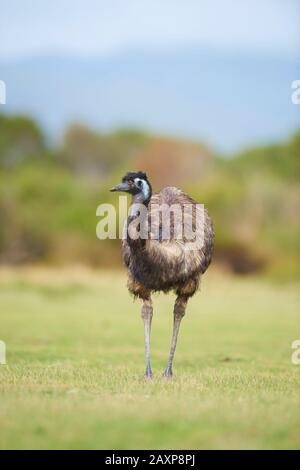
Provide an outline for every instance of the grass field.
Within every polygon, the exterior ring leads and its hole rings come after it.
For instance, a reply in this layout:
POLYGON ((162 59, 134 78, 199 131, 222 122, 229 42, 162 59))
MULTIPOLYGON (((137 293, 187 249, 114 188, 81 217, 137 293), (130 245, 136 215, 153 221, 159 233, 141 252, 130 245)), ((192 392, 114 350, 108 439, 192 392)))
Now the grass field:
POLYGON ((209 273, 203 281, 202 292, 192 299, 182 325, 174 367, 174 380, 166 381, 160 378, 167 359, 172 325, 172 296, 158 296, 154 298, 154 314, 152 336, 152 364, 155 377, 153 383, 145 383, 142 378, 144 370, 143 329, 138 302, 133 303, 125 287, 125 273, 95 273, 76 268, 62 271, 30 270, 16 271, 0 270, 0 338, 7 344, 7 365, 0 367, 0 448, 89 448, 124 449, 147 448, 169 449, 188 448, 259 448, 300 448, 300 366, 291 365, 292 341, 300 338, 300 286, 274 284, 249 278, 240 279, 209 273))

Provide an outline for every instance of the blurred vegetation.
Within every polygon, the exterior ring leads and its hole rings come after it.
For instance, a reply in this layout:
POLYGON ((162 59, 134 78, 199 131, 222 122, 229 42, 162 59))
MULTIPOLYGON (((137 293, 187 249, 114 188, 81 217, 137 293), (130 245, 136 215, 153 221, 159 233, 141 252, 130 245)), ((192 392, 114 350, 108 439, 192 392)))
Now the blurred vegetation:
POLYGON ((95 231, 97 222, 96 207, 103 202, 116 202, 108 190, 128 170, 142 170, 147 172, 155 189, 168 185, 177 185, 207 206, 214 220, 216 233, 215 262, 237 273, 264 273, 283 279, 300 278, 300 222, 299 218, 300 196, 300 131, 291 136, 287 141, 263 147, 255 147, 228 158, 217 156, 201 143, 160 136, 151 135, 133 130, 124 130, 107 134, 101 134, 76 123, 67 129, 61 142, 56 147, 47 143, 39 126, 30 118, 23 116, 2 116, 0 122, 0 264, 14 264, 40 262, 57 264, 82 263, 97 266, 120 265, 120 244, 118 240, 97 241, 95 231))

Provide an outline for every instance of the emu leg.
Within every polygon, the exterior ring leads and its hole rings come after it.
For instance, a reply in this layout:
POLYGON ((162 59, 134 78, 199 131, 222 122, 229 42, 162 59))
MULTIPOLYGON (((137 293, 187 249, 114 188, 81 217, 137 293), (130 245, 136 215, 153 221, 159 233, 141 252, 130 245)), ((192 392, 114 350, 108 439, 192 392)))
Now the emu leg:
POLYGON ((166 368, 163 375, 165 377, 172 377, 172 367, 177 341, 181 321, 185 313, 187 302, 187 298, 182 296, 178 296, 175 303, 174 310, 174 314, 173 333, 169 357, 166 368))
POLYGON ((143 303, 141 313, 142 318, 144 322, 145 347, 146 361, 145 379, 146 378, 152 378, 152 373, 150 361, 150 339, 151 325, 153 313, 152 303, 151 299, 148 299, 143 301, 143 303))

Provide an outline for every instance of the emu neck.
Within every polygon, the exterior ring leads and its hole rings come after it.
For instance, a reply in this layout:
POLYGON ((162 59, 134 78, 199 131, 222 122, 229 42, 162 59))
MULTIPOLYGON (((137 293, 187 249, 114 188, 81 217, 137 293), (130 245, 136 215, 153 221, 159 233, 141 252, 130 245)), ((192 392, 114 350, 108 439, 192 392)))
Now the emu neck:
POLYGON ((132 217, 136 217, 138 216, 140 212, 139 209, 139 205, 143 204, 143 205, 147 207, 150 199, 146 200, 145 201, 144 196, 142 192, 140 192, 132 197, 132 203, 130 209, 129 215, 132 217))

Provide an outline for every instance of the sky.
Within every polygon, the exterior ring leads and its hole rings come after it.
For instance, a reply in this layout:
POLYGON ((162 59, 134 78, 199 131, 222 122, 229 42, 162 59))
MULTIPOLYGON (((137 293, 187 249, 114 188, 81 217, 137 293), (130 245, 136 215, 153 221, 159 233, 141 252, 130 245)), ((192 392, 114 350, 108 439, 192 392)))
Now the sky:
POLYGON ((299 108, 291 104, 291 82, 299 78, 300 48, 300 0, 0 0, 0 79, 5 81, 7 90, 7 104, 0 111, 11 113, 24 113, 36 118, 49 136, 59 136, 70 122, 79 121, 97 129, 108 130, 120 127, 137 127, 151 131, 198 138, 221 150, 230 151, 255 143, 275 141, 288 135, 299 127, 299 108))
POLYGON ((204 46, 233 51, 244 50, 284 57, 294 57, 299 54, 300 36, 300 0, 0 0, 0 60, 18 59, 38 54, 59 54, 85 57, 107 55, 126 48, 147 47, 174 47, 187 45, 204 46))

